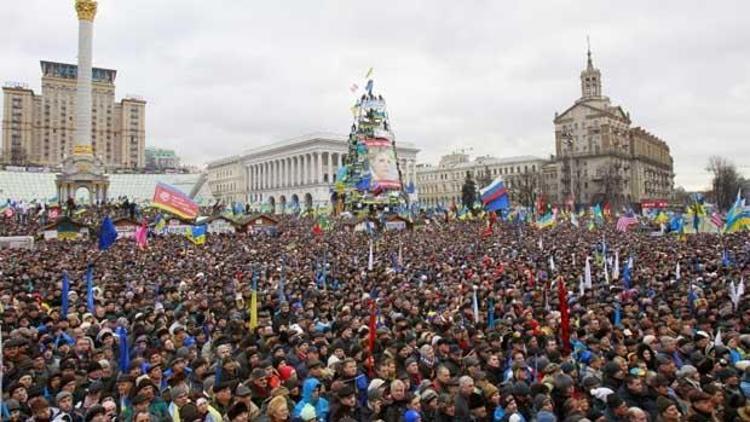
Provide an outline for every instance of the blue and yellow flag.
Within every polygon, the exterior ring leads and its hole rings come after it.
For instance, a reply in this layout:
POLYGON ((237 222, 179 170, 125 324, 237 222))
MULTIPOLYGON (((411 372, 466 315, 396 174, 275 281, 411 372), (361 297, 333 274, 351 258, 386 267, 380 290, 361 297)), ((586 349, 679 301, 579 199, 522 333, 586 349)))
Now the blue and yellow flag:
POLYGON ((252 330, 258 326, 258 314, 257 291, 258 273, 255 271, 253 271, 252 279, 251 294, 251 298, 248 311, 249 313, 249 329, 252 330))
POLYGON ((555 224, 555 219, 554 214, 550 212, 539 218, 536 222, 536 226, 539 228, 553 227, 555 224))
POLYGON ((157 218, 157 221, 154 227, 155 232, 159 234, 161 234, 164 232, 166 224, 164 217, 160 214, 159 214, 157 218))
POLYGON ((186 236, 193 244, 198 245, 203 245, 206 240, 206 225, 202 225, 200 226, 191 226, 186 229, 186 236))

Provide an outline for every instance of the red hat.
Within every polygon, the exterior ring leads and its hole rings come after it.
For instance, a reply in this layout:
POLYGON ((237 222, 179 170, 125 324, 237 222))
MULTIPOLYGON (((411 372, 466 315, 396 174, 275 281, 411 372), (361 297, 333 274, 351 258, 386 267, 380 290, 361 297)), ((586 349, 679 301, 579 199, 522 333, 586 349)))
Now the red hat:
POLYGON ((292 377, 295 371, 294 367, 287 365, 283 365, 278 368, 278 370, 279 376, 282 381, 285 381, 292 377))

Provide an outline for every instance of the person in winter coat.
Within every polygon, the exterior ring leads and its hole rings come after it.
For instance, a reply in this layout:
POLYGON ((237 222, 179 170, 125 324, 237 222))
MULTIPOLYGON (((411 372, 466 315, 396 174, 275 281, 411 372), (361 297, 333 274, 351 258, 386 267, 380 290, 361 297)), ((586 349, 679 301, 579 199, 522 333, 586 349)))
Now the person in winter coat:
POLYGON ((309 403, 315 408, 318 419, 327 420, 329 413, 329 404, 327 400, 321 396, 321 382, 314 378, 308 378, 303 382, 302 398, 295 406, 292 415, 293 419, 298 419, 305 405, 309 403))

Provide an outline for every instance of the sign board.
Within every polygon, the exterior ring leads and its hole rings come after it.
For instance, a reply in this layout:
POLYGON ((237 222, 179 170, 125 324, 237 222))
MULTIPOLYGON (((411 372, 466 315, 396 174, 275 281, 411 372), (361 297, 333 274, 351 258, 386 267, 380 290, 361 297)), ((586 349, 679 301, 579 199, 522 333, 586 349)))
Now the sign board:
POLYGON ((0 249, 8 248, 11 249, 34 249, 34 238, 31 236, 13 236, 11 237, 0 237, 0 249))
POLYGON ((165 227, 164 232, 166 234, 170 234, 185 235, 187 230, 193 226, 189 224, 178 223, 180 224, 171 224, 165 227))
POLYGON ((89 234, 88 228, 81 228, 76 231, 71 231, 67 230, 63 231, 59 230, 44 230, 44 240, 80 240, 88 238, 89 234))
POLYGON ((389 231, 392 230, 398 230, 396 231, 405 230, 406 228, 406 222, 404 221, 397 220, 393 221, 387 221, 385 224, 385 229, 389 231))
POLYGON ((641 201, 641 207, 645 209, 648 208, 667 208, 668 206, 668 201, 664 200, 657 199, 653 200, 645 200, 641 201))
POLYGON ((113 223, 118 234, 118 239, 127 238, 134 238, 136 230, 141 226, 135 221, 125 218, 116 219, 113 223))
POLYGON ((118 234, 118 239, 125 238, 134 238, 137 227, 136 226, 128 225, 119 225, 115 227, 115 228, 118 234))
POLYGON ((235 227, 228 221, 221 218, 217 218, 208 224, 208 233, 214 234, 229 233, 235 233, 235 227))

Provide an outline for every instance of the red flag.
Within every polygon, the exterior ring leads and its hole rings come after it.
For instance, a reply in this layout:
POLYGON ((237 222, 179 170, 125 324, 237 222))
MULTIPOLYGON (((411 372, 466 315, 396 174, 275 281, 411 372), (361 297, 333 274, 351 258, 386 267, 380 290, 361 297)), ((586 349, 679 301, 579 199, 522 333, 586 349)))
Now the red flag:
POLYGON ((374 351, 376 336, 376 321, 377 317, 376 306, 376 302, 373 297, 370 301, 370 308, 369 331, 369 341, 368 346, 370 355, 368 359, 370 376, 373 377, 375 364, 374 359, 374 351))
POLYGON ((525 271, 527 275, 528 280, 527 280, 529 288, 533 289, 535 286, 535 280, 533 272, 531 270, 527 269, 525 271))
POLYGON ((312 229, 312 231, 313 235, 317 236, 321 236, 323 235, 323 231, 319 224, 315 224, 312 229))
POLYGON ((564 355, 570 354, 570 325, 567 292, 564 280, 561 275, 558 279, 558 289, 559 309, 561 317, 560 329, 561 333, 562 350, 564 355))

